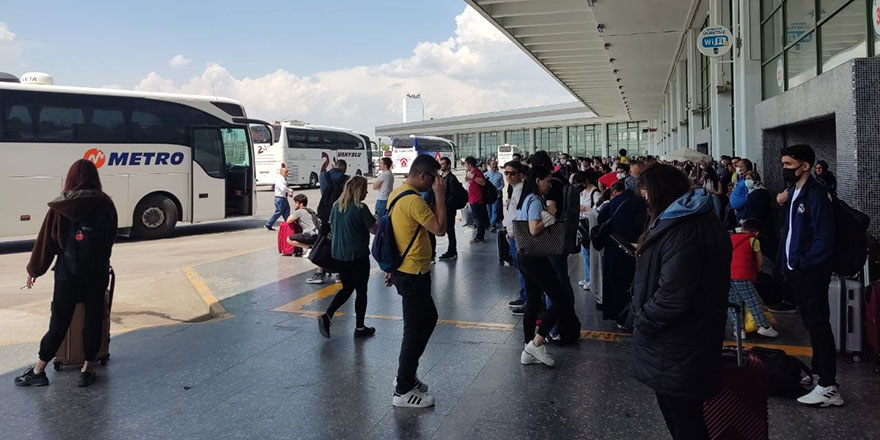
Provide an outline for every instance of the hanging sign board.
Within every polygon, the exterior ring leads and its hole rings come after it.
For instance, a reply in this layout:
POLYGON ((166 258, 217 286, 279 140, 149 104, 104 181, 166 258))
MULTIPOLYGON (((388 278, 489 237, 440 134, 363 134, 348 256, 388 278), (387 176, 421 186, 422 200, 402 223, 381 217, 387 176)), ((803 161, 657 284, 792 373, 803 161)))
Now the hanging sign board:
POLYGON ((729 52, 733 45, 733 35, 725 26, 710 26, 703 29, 697 37, 697 46, 699 51, 704 55, 710 57, 719 57, 729 52))

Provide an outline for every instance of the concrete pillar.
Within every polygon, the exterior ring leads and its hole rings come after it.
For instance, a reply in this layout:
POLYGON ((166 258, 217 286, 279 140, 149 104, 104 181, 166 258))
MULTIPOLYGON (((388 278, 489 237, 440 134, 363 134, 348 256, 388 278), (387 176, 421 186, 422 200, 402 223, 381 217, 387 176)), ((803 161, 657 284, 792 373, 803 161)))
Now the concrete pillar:
POLYGON ((690 146, 688 135, 688 126, 689 126, 687 114, 687 63, 683 61, 677 63, 675 78, 676 78, 676 96, 675 121, 678 131, 678 141, 679 147, 686 147, 690 146))
POLYGON ((739 38, 742 46, 735 48, 734 69, 734 93, 733 97, 734 109, 734 149, 735 155, 748 158, 757 162, 761 162, 760 132, 754 129, 756 123, 755 106, 761 102, 762 93, 760 31, 760 0, 743 0, 738 2, 738 10, 734 12, 734 36, 739 38))
POLYGON ((569 128, 567 125, 562 127, 563 148, 562 151, 567 154, 570 154, 569 135, 569 128))
POLYGON ((481 134, 483 133, 477 132, 476 135, 476 143, 477 159, 481 158, 483 157, 482 146, 482 141, 481 134))
MULTIPOLYGON (((720 159, 720 155, 733 155, 733 128, 732 120, 733 114, 732 107, 733 99, 729 89, 733 86, 731 64, 722 62, 732 60, 732 51, 726 55, 713 58, 710 67, 711 136, 710 147, 710 154, 716 159, 720 159), (721 89, 727 90, 719 93, 721 89)), ((730 8, 727 0, 711 0, 709 4, 710 16, 710 24, 715 25, 722 25, 730 28, 730 8)))
POLYGON ((537 151, 536 146, 536 128, 532 128, 528 130, 529 134, 529 137, 528 146, 530 154, 534 154, 537 151))
POLYGON ((696 131, 701 129, 701 125, 700 114, 694 110, 700 106, 700 92, 699 88, 700 80, 700 57, 703 56, 697 52, 696 44, 697 32, 693 29, 689 29, 687 33, 687 61, 686 76, 688 98, 686 105, 686 116, 688 121, 687 130, 688 144, 692 149, 696 150, 696 131))

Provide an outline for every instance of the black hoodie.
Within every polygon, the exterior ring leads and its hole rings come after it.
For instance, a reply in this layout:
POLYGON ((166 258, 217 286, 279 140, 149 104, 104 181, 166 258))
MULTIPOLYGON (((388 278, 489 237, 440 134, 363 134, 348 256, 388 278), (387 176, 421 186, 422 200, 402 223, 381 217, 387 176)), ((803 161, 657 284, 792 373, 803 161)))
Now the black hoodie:
POLYGON ((117 231, 117 216, 115 207, 110 197, 100 191, 82 190, 65 192, 54 200, 48 203, 49 208, 36 241, 26 270, 30 276, 38 277, 46 273, 53 261, 55 256, 60 254, 66 241, 71 219, 75 221, 84 218, 96 211, 100 211, 96 227, 105 233, 100 235, 102 243, 99 247, 106 258, 108 266, 112 247, 117 231))

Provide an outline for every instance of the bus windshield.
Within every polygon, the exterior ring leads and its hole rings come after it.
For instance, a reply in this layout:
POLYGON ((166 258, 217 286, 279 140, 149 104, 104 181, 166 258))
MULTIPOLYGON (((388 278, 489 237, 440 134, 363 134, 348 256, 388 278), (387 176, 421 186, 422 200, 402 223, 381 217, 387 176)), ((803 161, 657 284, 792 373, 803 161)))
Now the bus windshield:
POLYGON ((414 145, 414 140, 420 151, 445 152, 453 152, 452 144, 447 141, 443 141, 431 139, 417 138, 402 138, 400 139, 393 139, 392 144, 392 148, 412 148, 414 145))

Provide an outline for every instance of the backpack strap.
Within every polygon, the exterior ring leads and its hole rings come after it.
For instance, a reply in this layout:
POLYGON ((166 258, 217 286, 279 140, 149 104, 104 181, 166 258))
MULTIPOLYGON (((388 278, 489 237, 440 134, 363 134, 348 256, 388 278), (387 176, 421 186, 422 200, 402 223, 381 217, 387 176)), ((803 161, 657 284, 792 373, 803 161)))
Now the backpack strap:
MULTIPOLYGON (((388 215, 390 220, 391 211, 394 206, 398 200, 406 196, 412 195, 417 196, 420 195, 412 190, 406 190, 396 196, 388 206, 388 215)), ((411 249, 420 231, 421 225, 415 229, 416 230, 411 239, 408 245, 404 251, 401 255, 401 261, 404 259, 411 249)), ((393 229, 393 223, 392 226, 393 229)))

